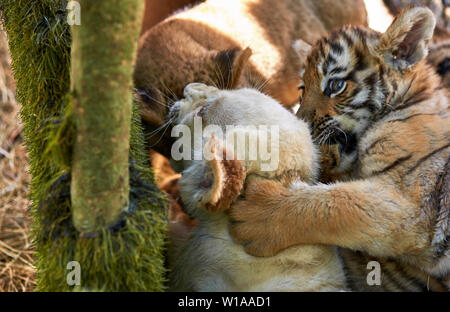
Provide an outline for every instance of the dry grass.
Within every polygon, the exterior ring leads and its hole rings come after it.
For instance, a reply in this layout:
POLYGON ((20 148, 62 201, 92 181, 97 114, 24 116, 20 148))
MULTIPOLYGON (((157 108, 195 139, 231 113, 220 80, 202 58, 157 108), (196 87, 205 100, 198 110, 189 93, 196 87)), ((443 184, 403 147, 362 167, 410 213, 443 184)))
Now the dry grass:
POLYGON ((5 33, 0 30, 0 292, 7 291, 32 291, 35 284, 35 275, 33 265, 33 250, 29 235, 31 221, 29 213, 30 202, 28 196, 28 190, 30 178, 28 171, 28 158, 21 134, 22 127, 19 118, 19 105, 15 99, 15 84, 12 77, 5 33))

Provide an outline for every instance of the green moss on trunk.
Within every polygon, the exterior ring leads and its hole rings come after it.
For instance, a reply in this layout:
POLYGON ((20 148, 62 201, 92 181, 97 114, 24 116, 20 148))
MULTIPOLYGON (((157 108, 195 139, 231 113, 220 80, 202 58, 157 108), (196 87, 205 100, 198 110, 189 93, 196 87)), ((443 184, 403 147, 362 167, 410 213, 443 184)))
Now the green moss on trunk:
MULTIPOLYGON (((73 143, 78 130, 70 93, 70 49, 71 43, 70 28, 66 21, 66 1, 48 0, 0 0, 1 17, 8 36, 17 88, 17 97, 22 105, 21 117, 24 123, 25 140, 30 159, 33 232, 36 249, 36 263, 38 282, 37 290, 44 291, 96 290, 115 291, 163 291, 164 273, 163 260, 164 236, 166 229, 166 217, 164 211, 165 200, 155 186, 145 150, 139 115, 135 108, 132 113, 130 149, 127 153, 130 191, 128 195, 129 206, 114 227, 104 227, 94 236, 82 237, 72 224, 71 204, 72 158, 73 143), (72 261, 79 261, 81 269, 81 286, 67 285, 67 264, 72 261)), ((129 105, 131 93, 128 89, 128 95, 123 94, 125 100, 122 105, 129 105)), ((101 1, 113 5, 121 1, 101 1)), ((105 77, 117 74, 111 71, 105 77)))

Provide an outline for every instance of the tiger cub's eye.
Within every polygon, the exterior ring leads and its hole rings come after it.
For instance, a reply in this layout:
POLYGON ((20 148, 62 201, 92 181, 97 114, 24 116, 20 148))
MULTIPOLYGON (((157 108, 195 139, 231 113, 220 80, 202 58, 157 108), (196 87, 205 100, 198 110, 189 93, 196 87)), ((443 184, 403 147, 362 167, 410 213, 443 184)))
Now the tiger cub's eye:
POLYGON ((336 91, 337 92, 341 90, 341 89, 344 85, 344 81, 343 80, 339 80, 335 82, 334 86, 333 91, 336 91))
POLYGON ((346 84, 345 80, 341 79, 333 79, 329 81, 328 86, 330 96, 332 95, 334 96, 339 94, 343 92, 346 86, 346 84))

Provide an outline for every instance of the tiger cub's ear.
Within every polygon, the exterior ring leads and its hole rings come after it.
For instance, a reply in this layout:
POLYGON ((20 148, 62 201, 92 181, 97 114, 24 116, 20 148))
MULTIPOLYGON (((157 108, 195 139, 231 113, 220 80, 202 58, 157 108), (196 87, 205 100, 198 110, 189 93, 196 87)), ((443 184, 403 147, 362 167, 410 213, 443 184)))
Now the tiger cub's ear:
POLYGON ((213 54, 213 61, 217 67, 216 70, 217 75, 222 75, 219 77, 217 77, 217 87, 220 89, 233 89, 237 88, 239 80, 242 74, 242 72, 252 54, 252 50, 248 47, 242 50, 237 48, 223 51, 217 52, 213 54))
POLYGON ((224 211, 230 207, 231 203, 235 200, 242 190, 246 174, 241 161, 234 159, 231 153, 227 151, 223 145, 222 141, 213 136, 205 142, 204 153, 204 159, 199 161, 195 161, 188 169, 184 171, 180 183, 180 188, 183 201, 187 206, 188 212, 193 209, 205 209, 212 212, 219 211, 224 211))
POLYGON ((424 58, 428 52, 428 43, 433 34, 436 22, 434 15, 428 8, 420 7, 416 7, 404 11, 398 16, 394 20, 388 29, 382 36, 378 45, 377 51, 387 64, 393 68, 400 71, 414 65, 424 58))

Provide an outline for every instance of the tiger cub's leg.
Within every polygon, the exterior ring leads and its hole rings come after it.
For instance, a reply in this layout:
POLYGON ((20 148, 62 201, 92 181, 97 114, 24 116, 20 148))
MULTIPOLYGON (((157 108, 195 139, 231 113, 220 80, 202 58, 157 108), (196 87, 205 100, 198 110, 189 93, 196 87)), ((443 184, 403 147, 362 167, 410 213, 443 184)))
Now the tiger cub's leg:
POLYGON ((314 186, 304 185, 295 190, 287 189, 277 182, 259 179, 251 181, 246 190, 246 201, 236 203, 231 215, 232 222, 231 233, 243 243, 247 252, 256 255, 271 255, 287 247, 300 244, 319 243, 338 246, 367 252, 376 257, 398 257, 405 254, 409 255, 426 253, 431 241, 428 222, 419 219, 417 207, 394 189, 385 188, 388 181, 373 179, 360 181, 314 186), (240 207, 241 203, 246 207, 240 207))

